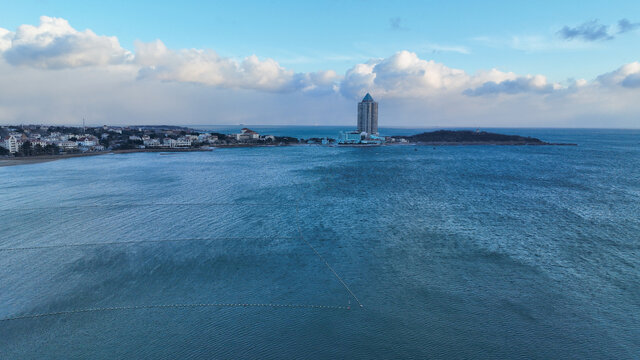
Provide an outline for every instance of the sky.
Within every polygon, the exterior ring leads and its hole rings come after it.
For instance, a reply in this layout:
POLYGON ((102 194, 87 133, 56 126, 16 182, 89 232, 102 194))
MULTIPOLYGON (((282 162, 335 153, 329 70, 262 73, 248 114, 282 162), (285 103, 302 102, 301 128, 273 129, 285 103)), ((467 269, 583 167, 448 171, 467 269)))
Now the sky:
POLYGON ((85 117, 88 124, 178 124, 355 125, 356 103, 369 91, 379 104, 380 127, 559 127, 640 128, 640 2, 634 1, 396 1, 157 1, 66 1, 26 0, 3 3, 0 19, 0 124, 38 123, 47 124, 79 124, 85 117))

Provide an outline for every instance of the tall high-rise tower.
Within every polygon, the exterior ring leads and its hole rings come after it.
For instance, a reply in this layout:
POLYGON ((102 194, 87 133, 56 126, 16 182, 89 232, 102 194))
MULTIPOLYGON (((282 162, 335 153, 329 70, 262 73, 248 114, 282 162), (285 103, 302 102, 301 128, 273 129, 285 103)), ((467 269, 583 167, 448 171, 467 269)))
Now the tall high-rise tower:
POLYGON ((365 132, 370 135, 378 135, 378 103, 374 101, 370 94, 368 92, 362 101, 363 102, 358 103, 358 132, 365 132))

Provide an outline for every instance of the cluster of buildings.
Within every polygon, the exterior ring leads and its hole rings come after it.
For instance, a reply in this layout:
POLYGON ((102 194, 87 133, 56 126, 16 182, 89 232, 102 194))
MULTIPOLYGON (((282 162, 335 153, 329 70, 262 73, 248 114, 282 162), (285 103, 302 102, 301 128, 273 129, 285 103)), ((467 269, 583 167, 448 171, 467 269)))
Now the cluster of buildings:
POLYGON ((100 127, 65 127, 29 125, 17 127, 0 127, 0 147, 4 148, 10 153, 14 154, 19 153, 37 155, 43 153, 42 149, 47 149, 46 153, 87 152, 93 152, 117 149, 124 149, 154 147, 176 148, 189 147, 196 143, 201 144, 207 144, 214 143, 218 140, 217 136, 209 134, 200 134, 194 135, 172 129, 164 131, 151 128, 110 127, 106 126, 100 127), (24 149, 27 144, 31 149, 24 149))
POLYGON ((163 137, 152 137, 149 135, 144 135, 140 137, 135 136, 131 136, 129 140, 137 140, 142 141, 142 146, 150 148, 189 148, 195 145, 201 146, 204 145, 227 145, 251 143, 256 143, 273 142, 277 139, 271 135, 262 135, 248 128, 242 128, 240 133, 227 135, 210 133, 202 133, 182 134, 177 137, 172 137, 170 133, 163 137))
MULTIPOLYGON (((213 145, 228 145, 274 143, 281 140, 271 135, 262 135, 248 128, 243 128, 238 134, 224 134, 201 132, 187 128, 171 126, 113 127, 106 126, 98 127, 67 127, 32 125, 15 127, 0 127, 0 147, 7 149, 0 152, 26 156, 27 155, 54 154, 72 152, 89 152, 113 150, 157 148, 161 149, 192 148, 213 145), (29 149, 24 148, 28 144, 29 149)), ((283 139, 287 141, 292 139, 283 139)))
POLYGON ((144 135, 140 136, 134 135, 129 137, 129 140, 134 141, 141 141, 143 145, 138 145, 138 147, 145 148, 189 148, 196 144, 214 144, 218 142, 218 136, 210 134, 186 134, 183 136, 179 136, 175 138, 169 136, 160 138, 158 137, 152 137, 149 135, 144 135))
POLYGON ((237 141, 242 143, 261 142, 272 142, 276 140, 275 136, 271 135, 262 135, 250 129, 246 128, 242 128, 240 133, 234 134, 233 135, 237 141))
MULTIPOLYGON (((0 153, 22 155, 56 154, 70 152, 93 152, 109 150, 116 150, 158 148, 174 149, 179 148, 193 148, 211 145, 274 144, 300 143, 300 139, 289 137, 276 137, 272 135, 264 135, 245 127, 235 134, 203 133, 188 128, 172 126, 109 127, 105 125, 101 127, 68 127, 30 125, 17 127, 0 127, 0 147, 7 149, 0 153), (24 148, 28 145, 29 149, 24 148)), ((386 139, 378 135, 378 104, 368 92, 358 106, 357 127, 355 131, 340 132, 337 141, 338 145, 378 145, 384 143, 386 139)), ((331 144, 333 139, 320 139, 312 138, 305 142, 311 144, 331 144)))
POLYGON ((16 128, 8 128, 8 134, 0 139, 0 145, 11 153, 16 153, 23 150, 23 146, 27 145, 34 149, 56 148, 65 151, 75 150, 84 151, 101 151, 105 150, 104 146, 99 143, 99 139, 95 136, 90 134, 67 134, 55 131, 46 133, 47 127, 38 127, 39 132, 27 127, 18 132, 16 128))
POLYGON ((344 144, 379 145, 385 142, 385 138, 379 136, 378 129, 378 103, 374 101, 371 95, 368 92, 363 99, 358 105, 357 124, 357 131, 340 132, 338 138, 338 144, 344 144))

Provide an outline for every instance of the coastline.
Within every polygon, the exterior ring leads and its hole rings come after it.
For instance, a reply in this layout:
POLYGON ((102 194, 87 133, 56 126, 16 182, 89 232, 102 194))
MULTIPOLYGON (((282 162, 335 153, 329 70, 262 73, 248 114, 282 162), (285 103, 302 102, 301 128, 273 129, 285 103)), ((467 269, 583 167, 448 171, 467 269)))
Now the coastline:
POLYGON ((54 161, 64 159, 80 157, 96 156, 112 154, 138 153, 141 152, 158 152, 162 153, 175 152, 188 152, 207 151, 211 151, 211 149, 202 149, 198 148, 194 149, 188 148, 189 149, 164 148, 162 149, 132 149, 96 152, 80 153, 57 155, 47 155, 24 157, 16 157, 0 158, 0 167, 23 165, 34 164, 54 161))
POLYGON ((546 142, 538 143, 510 142, 489 142, 479 141, 477 142, 419 142, 397 143, 389 143, 383 145, 388 145, 395 146, 400 145, 437 146, 488 146, 486 145, 495 146, 578 146, 578 143, 550 143, 546 142))
MULTIPOLYGON (((235 148, 258 147, 300 146, 319 146, 319 144, 292 144, 242 144, 212 145, 208 148, 159 148, 119 150, 96 152, 80 153, 57 155, 46 155, 26 157, 14 157, 0 158, 0 167, 23 165, 42 163, 71 158, 115 154, 119 154, 149 152, 168 153, 187 152, 197 152, 210 151, 215 148, 235 148)), ((333 144, 328 146, 349 147, 368 147, 391 146, 472 146, 476 145, 509 146, 578 146, 574 143, 546 143, 496 142, 411 142, 407 143, 366 144, 333 144)))

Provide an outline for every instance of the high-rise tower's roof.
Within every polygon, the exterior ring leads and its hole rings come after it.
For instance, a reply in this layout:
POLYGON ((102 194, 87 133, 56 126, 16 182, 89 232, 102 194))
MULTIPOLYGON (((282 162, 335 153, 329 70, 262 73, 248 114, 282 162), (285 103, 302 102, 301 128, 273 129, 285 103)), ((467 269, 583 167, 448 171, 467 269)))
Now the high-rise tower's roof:
POLYGON ((373 98, 372 97, 368 92, 363 99, 362 102, 374 102, 373 98))

